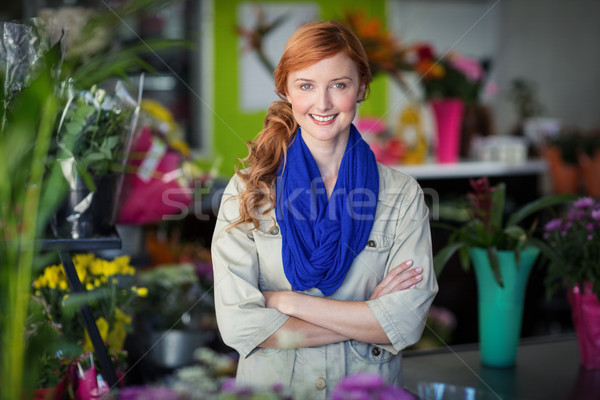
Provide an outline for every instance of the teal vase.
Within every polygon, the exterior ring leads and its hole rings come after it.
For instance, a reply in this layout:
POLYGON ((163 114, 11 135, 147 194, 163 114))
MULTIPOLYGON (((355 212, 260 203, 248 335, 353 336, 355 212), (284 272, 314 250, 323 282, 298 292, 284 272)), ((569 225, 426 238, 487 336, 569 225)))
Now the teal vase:
POLYGON ((539 249, 532 247, 528 247, 521 251, 518 265, 513 251, 498 251, 498 259, 504 287, 500 286, 494 278, 486 249, 480 248, 470 248, 469 250, 476 276, 478 295, 478 312, 479 340, 481 359, 483 365, 494 367, 512 367, 515 363, 521 328, 525 292, 527 281, 533 266, 539 254, 539 249))

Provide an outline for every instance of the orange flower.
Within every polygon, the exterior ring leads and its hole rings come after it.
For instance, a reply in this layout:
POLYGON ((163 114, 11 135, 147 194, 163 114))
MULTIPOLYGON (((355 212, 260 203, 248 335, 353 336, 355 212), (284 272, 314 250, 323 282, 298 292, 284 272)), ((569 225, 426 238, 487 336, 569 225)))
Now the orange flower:
POLYGON ((430 60, 425 59, 418 61, 415 65, 415 71, 419 74, 425 79, 439 79, 444 77, 446 72, 444 67, 440 63, 430 60))

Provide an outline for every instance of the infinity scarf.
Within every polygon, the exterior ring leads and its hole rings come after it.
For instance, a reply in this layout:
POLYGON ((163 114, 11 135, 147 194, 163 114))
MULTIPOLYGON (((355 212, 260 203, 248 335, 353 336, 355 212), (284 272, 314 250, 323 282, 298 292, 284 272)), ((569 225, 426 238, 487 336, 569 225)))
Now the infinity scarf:
POLYGON ((287 164, 279 168, 276 186, 277 199, 276 204, 276 218, 282 234, 282 255, 284 272, 293 289, 302 291, 316 287, 326 296, 333 294, 341 285, 354 259, 366 246, 374 222, 379 186, 379 174, 374 154, 353 125, 351 125, 349 139, 340 167, 336 184, 328 202, 325 186, 316 162, 303 139, 300 127, 287 152, 287 164))

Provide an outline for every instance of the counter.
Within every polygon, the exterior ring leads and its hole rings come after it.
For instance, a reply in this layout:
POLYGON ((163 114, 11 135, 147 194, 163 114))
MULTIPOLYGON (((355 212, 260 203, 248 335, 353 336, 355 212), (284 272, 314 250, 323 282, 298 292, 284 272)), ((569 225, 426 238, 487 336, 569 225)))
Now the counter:
POLYGON ((579 350, 575 336, 571 334, 564 335, 525 339, 521 341, 518 351, 516 366, 512 368, 494 368, 481 366, 477 345, 463 345, 437 350, 405 352, 403 365, 404 387, 416 394, 418 382, 440 382, 462 386, 467 386, 494 393, 493 398, 505 400, 600 400, 600 370, 587 370, 580 366, 579 350))

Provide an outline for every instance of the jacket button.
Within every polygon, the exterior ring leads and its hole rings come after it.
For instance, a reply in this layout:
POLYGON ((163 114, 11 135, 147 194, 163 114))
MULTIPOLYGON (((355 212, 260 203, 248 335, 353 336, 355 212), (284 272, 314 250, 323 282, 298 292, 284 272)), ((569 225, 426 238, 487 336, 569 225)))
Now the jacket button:
POLYGON ((273 228, 270 232, 271 235, 277 235, 279 232, 279 226, 278 228, 277 226, 273 228))
POLYGON ((323 390, 326 386, 326 380, 323 378, 321 377, 316 380, 315 385, 316 389, 321 390, 323 390))
POLYGON ((369 240, 367 244, 369 246, 367 247, 372 247, 372 248, 376 247, 376 242, 373 240, 369 240))
POLYGON ((373 347, 371 351, 371 354, 376 357, 378 357, 381 353, 381 349, 378 347, 373 347))

